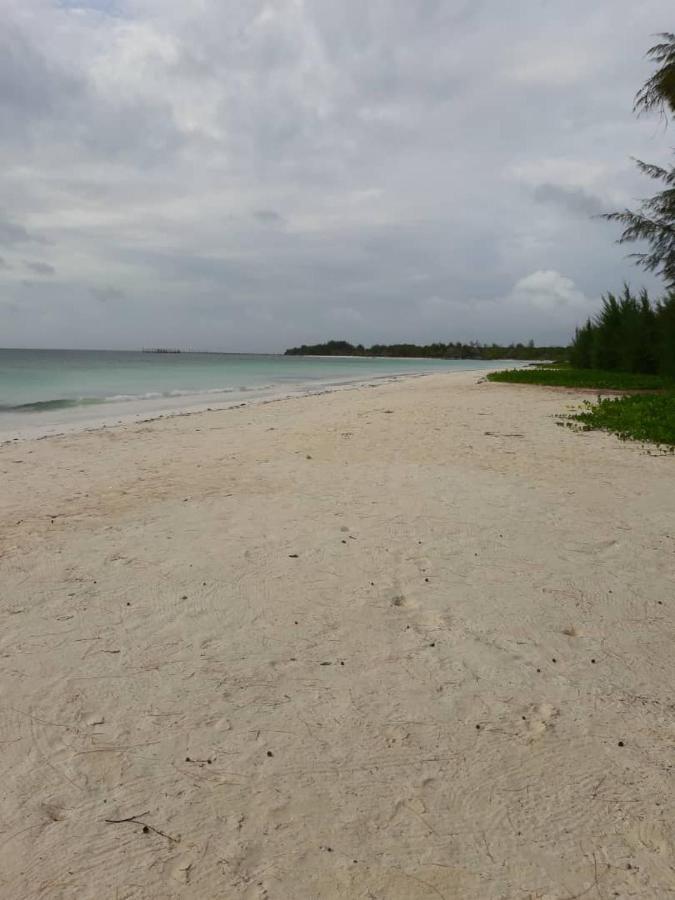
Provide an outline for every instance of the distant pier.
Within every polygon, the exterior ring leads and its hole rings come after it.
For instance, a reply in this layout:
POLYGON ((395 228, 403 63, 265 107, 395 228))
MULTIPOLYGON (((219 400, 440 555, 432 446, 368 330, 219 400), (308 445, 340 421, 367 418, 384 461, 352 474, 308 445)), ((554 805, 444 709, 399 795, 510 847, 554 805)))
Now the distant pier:
POLYGON ((182 352, 180 349, 174 348, 142 348, 142 353, 167 354, 178 354, 182 352))

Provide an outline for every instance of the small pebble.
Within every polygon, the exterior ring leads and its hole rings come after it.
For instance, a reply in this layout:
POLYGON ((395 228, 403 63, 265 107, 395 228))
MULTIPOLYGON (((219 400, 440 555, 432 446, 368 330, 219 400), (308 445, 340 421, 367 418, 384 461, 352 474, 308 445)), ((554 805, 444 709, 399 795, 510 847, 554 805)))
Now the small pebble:
POLYGON ((142 829, 143 833, 148 834, 150 829, 147 825, 144 825, 142 829))
POLYGON ((624 747, 624 742, 622 741, 618 741, 618 746, 620 747, 624 747))
POLYGON ((273 752, 270 750, 267 751, 267 756, 269 757, 273 757, 273 752))
POLYGON ((188 599, 187 595, 182 595, 181 598, 181 600, 186 600, 188 599))
POLYGON ((476 730, 480 730, 481 726, 480 724, 476 724, 475 726, 476 730))
POLYGON ((552 658, 552 662, 555 663, 557 662, 556 658, 552 658))
POLYGON ((186 762, 191 762, 191 758, 188 756, 186 756, 185 759, 186 762))
POLYGON ((434 646, 435 648, 435 642, 432 642, 429 646, 433 648, 434 646))
POLYGON ((595 658, 591 658, 591 663, 593 664, 597 663, 596 662, 595 658))

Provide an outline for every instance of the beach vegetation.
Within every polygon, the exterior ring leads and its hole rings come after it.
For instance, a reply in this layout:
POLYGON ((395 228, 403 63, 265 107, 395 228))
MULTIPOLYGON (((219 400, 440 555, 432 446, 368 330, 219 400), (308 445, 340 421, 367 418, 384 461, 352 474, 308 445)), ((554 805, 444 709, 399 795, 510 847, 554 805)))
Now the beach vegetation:
POLYGON ((669 448, 675 453, 675 391, 670 391, 660 395, 623 396, 616 398, 605 398, 596 403, 586 401, 582 409, 568 418, 578 423, 585 429, 599 429, 614 433, 623 440, 629 439, 659 444, 669 448))
POLYGON ((585 390, 610 391, 661 391, 668 388, 673 382, 659 375, 596 369, 584 369, 567 366, 558 366, 554 364, 513 369, 488 373, 488 381, 561 387, 585 390))
POLYGON ((570 366, 551 364, 489 373, 488 380, 498 382, 551 386, 593 391, 599 395, 595 401, 586 400, 579 411, 563 418, 564 423, 577 425, 585 430, 598 429, 614 433, 621 438, 655 443, 675 449, 675 380, 666 376, 609 370, 575 368, 570 366), (602 397, 603 391, 620 392, 620 396, 602 397))

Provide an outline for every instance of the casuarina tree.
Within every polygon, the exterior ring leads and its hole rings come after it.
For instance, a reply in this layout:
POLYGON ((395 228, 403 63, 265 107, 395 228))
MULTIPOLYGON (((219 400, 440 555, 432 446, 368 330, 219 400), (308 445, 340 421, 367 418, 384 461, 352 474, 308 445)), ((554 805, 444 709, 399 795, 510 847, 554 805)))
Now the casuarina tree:
MULTIPOLYGON (((603 216, 608 220, 620 222, 624 227, 618 243, 645 241, 648 250, 632 254, 639 265, 662 276, 669 289, 675 289, 675 166, 663 167, 635 160, 642 172, 661 184, 662 188, 656 195, 643 201, 635 212, 628 209, 603 216)), ((637 94, 634 109, 638 113, 657 111, 667 120, 669 115, 675 115, 675 33, 662 33, 661 41, 650 49, 647 54, 657 65, 657 69, 637 94)))

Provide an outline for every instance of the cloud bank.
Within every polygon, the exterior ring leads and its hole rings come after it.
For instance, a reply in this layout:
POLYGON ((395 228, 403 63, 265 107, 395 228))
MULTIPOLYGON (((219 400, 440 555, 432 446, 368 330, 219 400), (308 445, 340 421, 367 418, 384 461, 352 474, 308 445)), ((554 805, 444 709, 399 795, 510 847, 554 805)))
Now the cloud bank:
POLYGON ((650 71, 642 55, 654 33, 671 27, 672 6, 664 0, 548 3, 524 0, 508 7, 496 0, 409 0, 405 3, 305 0, 187 3, 176 0, 4 0, 0 56, 0 346, 134 347, 161 344, 207 349, 271 351, 333 337, 365 342, 406 340, 567 341, 574 326, 596 310, 600 294, 626 280, 658 290, 655 281, 635 270, 613 243, 617 229, 592 216, 629 204, 650 189, 630 163, 630 154, 658 162, 668 155, 668 141, 655 122, 634 120, 631 97, 650 71))

